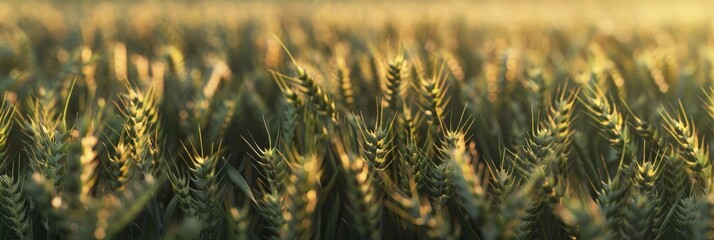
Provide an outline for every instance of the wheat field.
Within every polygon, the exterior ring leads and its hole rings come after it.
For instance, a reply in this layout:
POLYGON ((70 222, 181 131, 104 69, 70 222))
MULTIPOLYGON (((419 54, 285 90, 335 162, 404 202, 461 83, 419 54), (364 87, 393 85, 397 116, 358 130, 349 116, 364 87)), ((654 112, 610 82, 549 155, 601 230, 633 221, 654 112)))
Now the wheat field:
POLYGON ((134 1, 0 2, 0 238, 7 239, 714 239, 714 182, 711 151, 714 127, 714 3, 703 1, 509 1, 298 1, 244 2, 134 1))

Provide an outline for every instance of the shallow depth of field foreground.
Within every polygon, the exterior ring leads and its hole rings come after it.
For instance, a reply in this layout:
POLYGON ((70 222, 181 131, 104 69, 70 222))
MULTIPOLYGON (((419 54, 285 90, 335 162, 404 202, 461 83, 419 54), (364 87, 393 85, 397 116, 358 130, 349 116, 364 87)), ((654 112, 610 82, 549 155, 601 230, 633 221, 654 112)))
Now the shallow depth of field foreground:
POLYGON ((390 4, 371 1, 242 3, 234 2, 148 2, 96 3, 0 2, 0 237, 12 239, 582 239, 714 239, 714 179, 710 151, 714 143, 714 3, 699 0, 670 3, 663 1, 512 1, 504 2, 398 1, 390 4))

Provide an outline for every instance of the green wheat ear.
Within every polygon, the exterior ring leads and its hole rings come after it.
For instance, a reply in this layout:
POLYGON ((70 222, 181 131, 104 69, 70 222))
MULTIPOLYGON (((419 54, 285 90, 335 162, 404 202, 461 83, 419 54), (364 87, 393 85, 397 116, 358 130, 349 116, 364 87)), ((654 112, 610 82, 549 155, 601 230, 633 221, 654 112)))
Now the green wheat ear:
POLYGON ((246 240, 250 238, 249 230, 251 218, 250 219, 249 204, 239 209, 232 207, 226 211, 227 219, 228 226, 230 231, 228 236, 232 239, 241 240, 246 240))
POLYGON ((461 203, 472 219, 478 222, 483 222, 490 213, 487 192, 483 185, 485 185, 482 181, 485 171, 483 164, 476 163, 475 156, 467 154, 465 148, 461 149, 458 146, 450 151, 448 161, 452 161, 452 168, 451 172, 454 183, 454 193, 461 201, 461 203))
POLYGON ((174 177, 179 180, 176 184, 176 190, 183 191, 183 195, 188 189, 188 195, 185 199, 190 207, 185 211, 195 213, 202 223, 202 227, 201 236, 208 238, 221 238, 225 223, 223 216, 223 200, 224 190, 219 178, 218 173, 219 165, 222 164, 222 157, 223 149, 221 145, 213 146, 209 149, 204 149, 201 141, 198 149, 191 143, 193 150, 189 150, 185 145, 184 148, 190 159, 188 181, 180 177, 174 177))
POLYGON ((625 212, 625 208, 627 193, 620 176, 617 176, 603 184, 603 188, 599 194, 597 199, 603 215, 607 229, 613 231, 614 236, 620 236, 623 219, 623 215, 625 212))
POLYGON ((426 153, 419 147, 415 137, 410 137, 406 145, 406 149, 403 154, 405 163, 401 164, 402 167, 401 172, 401 179, 400 183, 404 192, 409 192, 409 181, 414 180, 418 189, 422 189, 427 184, 426 179, 429 169, 429 165, 430 161, 426 153))
POLYGON ((575 103, 575 98, 577 95, 577 91, 573 92, 568 96, 564 90, 561 94, 555 101, 552 107, 550 107, 547 118, 537 126, 526 140, 525 143, 514 158, 515 162, 514 165, 519 171, 519 176, 527 176, 532 169, 541 165, 546 165, 551 169, 560 175, 567 176, 568 172, 568 164, 567 160, 573 135, 575 131, 572 126, 575 103))
POLYGON ((614 157, 607 159, 613 161, 623 158, 629 158, 633 151, 630 146, 631 142, 629 130, 621 113, 615 104, 608 100, 604 92, 597 86, 590 84, 585 87, 583 93, 584 97, 581 100, 587 111, 591 117, 600 134, 607 140, 615 151, 614 157))
POLYGON ((58 191, 63 191, 67 175, 67 160, 69 153, 69 147, 74 143, 75 139, 71 134, 71 130, 60 116, 54 116, 46 115, 42 108, 39 100, 35 100, 31 109, 31 117, 22 120, 22 126, 24 131, 29 137, 30 141, 26 144, 25 149, 30 160, 30 166, 33 172, 41 174, 51 182, 54 188, 58 191))
POLYGON ((651 197, 643 193, 638 193, 630 199, 628 199, 626 205, 627 209, 624 213, 624 228, 623 226, 624 237, 628 239, 647 239, 651 237, 651 230, 654 223, 655 211, 655 207, 651 202, 651 197))
POLYGON ((393 149, 392 143, 394 136, 392 133, 394 125, 394 119, 385 121, 384 111, 380 108, 379 113, 376 117, 373 129, 368 128, 362 115, 361 120, 357 125, 362 136, 361 141, 362 150, 369 167, 374 183, 374 187, 378 187, 382 186, 385 178, 389 177, 388 166, 392 163, 389 158, 389 154, 393 149))
POLYGON ((301 92, 306 96, 307 102, 311 103, 313 109, 321 116, 327 117, 335 121, 337 112, 335 104, 332 98, 324 91, 322 87, 315 82, 310 75, 308 75, 307 71, 301 67, 297 67, 297 76, 296 83, 300 86, 303 91, 301 92))
POLYGON ((124 190, 131 180, 134 173, 133 169, 134 165, 133 159, 130 157, 131 151, 123 136, 122 136, 117 144, 113 148, 115 153, 107 157, 108 161, 103 167, 105 174, 108 187, 111 192, 124 190))
POLYGON ((267 122, 263 121, 268 135, 268 142, 269 146, 266 148, 257 147, 257 143, 250 143, 245 137, 244 140, 249 146, 257 158, 257 162, 256 169, 262 173, 263 179, 261 180, 268 189, 268 191, 274 191, 282 192, 285 184, 290 173, 290 168, 289 163, 285 156, 280 151, 278 147, 280 143, 274 142, 267 124, 267 122))
POLYGON ((711 162, 709 158, 709 152, 703 141, 699 136, 693 122, 689 118, 680 102, 680 114, 673 116, 662 109, 659 110, 665 124, 665 128, 674 141, 674 144, 678 147, 679 153, 685 164, 691 177, 695 178, 701 186, 702 189, 706 188, 708 179, 711 177, 711 162))
POLYGON ((306 99, 305 102, 309 103, 319 116, 326 117, 334 122, 337 120, 337 113, 336 105, 332 97, 327 94, 319 84, 317 84, 304 68, 299 65, 290 52, 280 39, 274 35, 280 44, 287 53, 296 69, 297 77, 295 78, 286 77, 286 79, 297 85, 299 89, 306 99))
POLYGON ((127 84, 127 93, 122 95, 123 115, 125 119, 124 129, 127 133, 132 153, 131 156, 137 167, 145 174, 154 173, 160 169, 160 160, 156 153, 158 145, 158 140, 157 135, 159 131, 159 114, 155 94, 155 90, 151 87, 145 91, 137 90, 127 84))
POLYGON ((308 156, 299 156, 295 164, 292 176, 290 178, 290 184, 286 186, 286 197, 285 212, 282 214, 284 223, 280 233, 280 238, 285 239, 310 239, 313 234, 315 219, 315 212, 317 208, 319 185, 318 179, 321 174, 319 157, 313 154, 308 156))
POLYGON ((491 176, 490 187, 491 202, 494 207, 492 214, 498 214, 501 218, 488 219, 485 228, 485 234, 488 239, 509 239, 514 238, 516 233, 515 229, 519 226, 522 212, 524 211, 530 202, 528 197, 529 193, 529 187, 519 187, 519 185, 506 169, 500 170, 490 170, 491 176))
POLYGON ((386 106, 389 110, 388 112, 395 112, 401 104, 401 100, 403 89, 402 85, 403 73, 403 68, 405 64, 405 59, 402 54, 398 54, 394 59, 389 62, 389 67, 387 72, 385 92, 384 99, 386 106))
POLYGON ((194 208, 194 199, 191 193, 190 178, 188 174, 184 173, 180 170, 177 169, 172 172, 167 174, 169 180, 174 194, 177 199, 178 204, 181 209, 186 217, 195 217, 197 213, 197 209, 194 208))
MULTIPOLYGON (((278 143, 273 143, 266 122, 266 129, 269 136, 269 147, 265 148, 258 147, 256 142, 255 144, 248 143, 250 147, 256 156, 257 163, 255 166, 262 176, 259 180, 263 185, 259 186, 262 190, 262 196, 257 205, 258 211, 268 223, 263 227, 270 231, 275 237, 279 236, 281 229, 285 223, 282 214, 284 207, 284 203, 285 192, 291 172, 290 164, 287 159, 280 151, 277 147, 278 143)), ((247 143, 249 141, 244 139, 247 143)))
POLYGON ((13 177, 8 175, 2 175, 0 178, 0 202, 2 205, 0 208, 0 216, 2 217, 3 223, 10 228, 17 238, 24 238, 32 230, 31 226, 30 203, 26 199, 23 192, 23 187, 20 181, 13 177))
POLYGON ((630 112, 629 116, 632 120, 630 124, 634 132, 638 134, 641 138, 649 144, 653 146, 650 149, 651 152, 656 153, 659 151, 666 151, 668 147, 662 134, 659 128, 648 121, 634 114, 627 104, 625 103, 625 108, 630 112))
POLYGON ((282 112, 283 114, 280 129, 282 142, 286 145, 290 146, 294 140, 293 140, 301 112, 300 110, 303 109, 303 102, 296 92, 292 90, 291 86, 287 83, 285 78, 276 72, 271 72, 273 78, 281 92, 285 102, 284 108, 282 112))
POLYGON ((556 209, 558 216, 568 225, 577 230, 577 234, 580 238, 587 239, 596 239, 601 240, 610 239, 613 235, 613 230, 608 228, 605 218, 596 203, 591 200, 584 200, 572 199, 565 202, 563 207, 556 209))
MULTIPOLYGON (((364 159, 355 156, 351 156, 339 147, 340 162, 344 173, 345 188, 345 192, 347 196, 347 202, 346 207, 352 217, 354 226, 362 238, 369 239, 382 239, 381 221, 382 215, 381 204, 382 200, 372 178, 376 177, 371 174, 368 162, 364 159)), ((336 142, 335 144, 341 147, 342 143, 336 142)))
POLYGON ((427 123, 432 124, 440 124, 444 120, 446 108, 450 99, 446 94, 448 89, 444 68, 445 64, 442 64, 440 70, 432 76, 426 79, 419 79, 419 85, 420 105, 422 108, 422 112, 424 115, 427 123))

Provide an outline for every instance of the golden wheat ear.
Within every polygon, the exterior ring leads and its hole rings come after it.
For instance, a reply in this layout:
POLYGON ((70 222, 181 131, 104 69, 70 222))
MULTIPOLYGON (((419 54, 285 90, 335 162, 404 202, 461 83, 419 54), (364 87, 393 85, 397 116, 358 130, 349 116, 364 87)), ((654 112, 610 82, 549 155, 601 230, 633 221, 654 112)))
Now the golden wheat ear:
POLYGON ((280 232, 280 238, 285 239, 309 239, 313 234, 314 225, 316 222, 315 214, 317 207, 318 199, 319 183, 318 179, 322 174, 320 167, 320 159, 317 155, 313 154, 308 156, 298 156, 293 173, 290 178, 290 184, 286 186, 286 204, 282 215, 284 224, 280 232))
POLYGON ((8 145, 12 142, 8 142, 8 140, 14 124, 15 123, 14 118, 16 110, 15 108, 4 100, 0 104, 0 170, 5 171, 9 162, 12 160, 7 157, 8 145))
POLYGON ((333 143, 337 150, 341 168, 344 174, 343 178, 346 187, 344 191, 347 196, 347 202, 346 207, 351 216, 351 220, 361 237, 365 239, 381 239, 382 235, 382 220, 383 213, 381 205, 383 200, 378 189, 381 186, 375 186, 375 182, 372 178, 376 177, 371 172, 368 162, 357 154, 349 153, 346 146, 340 141, 334 139, 333 143))

